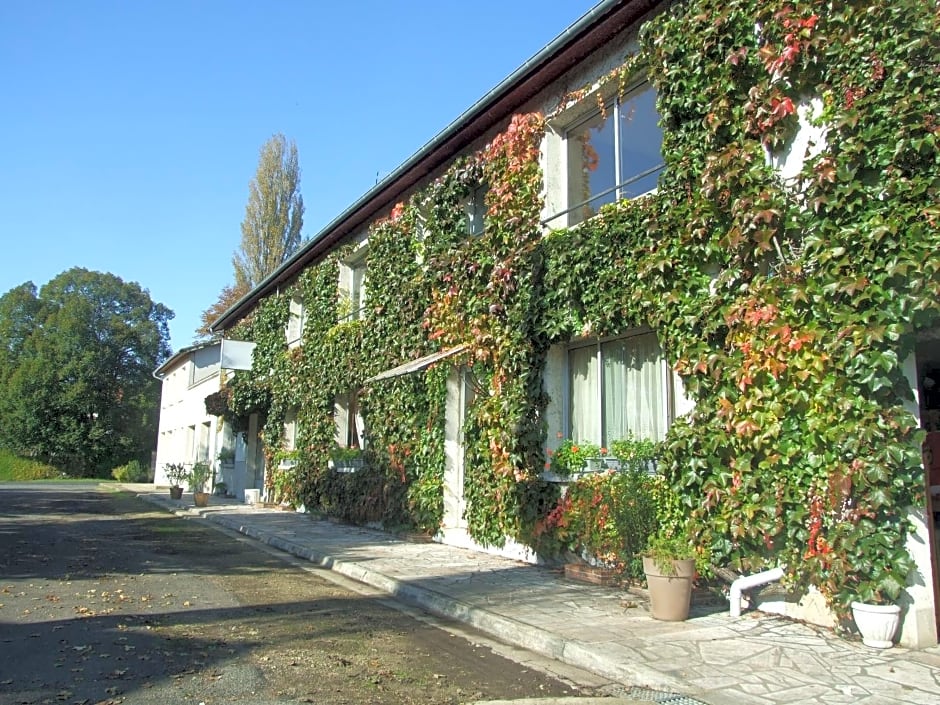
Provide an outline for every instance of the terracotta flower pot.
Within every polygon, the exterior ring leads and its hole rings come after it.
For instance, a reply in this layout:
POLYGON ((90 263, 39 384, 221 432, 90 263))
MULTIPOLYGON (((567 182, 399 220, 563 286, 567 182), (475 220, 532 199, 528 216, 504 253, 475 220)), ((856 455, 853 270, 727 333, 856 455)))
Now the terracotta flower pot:
POLYGON ((651 606, 651 617, 663 621, 682 621, 688 618, 690 607, 693 580, 695 571, 695 559, 672 560, 672 570, 660 568, 652 558, 643 557, 643 565, 646 576, 651 606))
POLYGON ((210 495, 208 492, 194 492, 193 496, 195 507, 207 507, 209 503, 209 499, 210 495))

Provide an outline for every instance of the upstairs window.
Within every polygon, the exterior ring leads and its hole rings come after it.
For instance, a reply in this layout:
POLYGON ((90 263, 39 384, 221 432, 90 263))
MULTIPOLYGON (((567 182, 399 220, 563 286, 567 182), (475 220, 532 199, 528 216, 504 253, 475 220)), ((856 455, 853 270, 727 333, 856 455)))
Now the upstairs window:
POLYGON ((602 205, 625 199, 632 199, 656 188, 658 174, 663 169, 662 150, 662 133, 658 124, 659 118, 655 108, 655 92, 647 82, 607 104, 603 112, 599 110, 585 117, 567 129, 565 136, 567 159, 567 203, 568 225, 574 225, 595 215, 602 205))
POLYGON ((471 191, 469 195, 464 199, 463 204, 465 220, 466 233, 471 236, 482 236, 485 230, 485 218, 487 210, 485 198, 488 189, 484 186, 479 186, 471 191))
POLYGON ((367 251, 363 247, 354 256, 341 264, 340 273, 340 306, 339 317, 340 321, 346 321, 359 320, 365 318, 366 299, 367 251))
POLYGON ((295 347, 301 344, 305 320, 305 312, 302 300, 298 295, 294 295, 291 299, 289 309, 289 317, 286 329, 286 338, 289 347, 295 347))

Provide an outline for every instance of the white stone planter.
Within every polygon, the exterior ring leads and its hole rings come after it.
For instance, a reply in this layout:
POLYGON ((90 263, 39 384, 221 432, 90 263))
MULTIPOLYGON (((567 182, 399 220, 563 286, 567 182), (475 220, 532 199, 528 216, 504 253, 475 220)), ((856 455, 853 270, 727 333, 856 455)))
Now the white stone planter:
POLYGON ((333 460, 329 460, 327 465, 337 473, 352 473, 356 472, 364 467, 364 458, 351 458, 353 459, 333 460))
POLYGON ((885 649, 893 646, 900 619, 900 607, 896 605, 877 605, 858 602, 851 602, 851 608, 856 625, 863 639, 864 644, 873 648, 885 649))

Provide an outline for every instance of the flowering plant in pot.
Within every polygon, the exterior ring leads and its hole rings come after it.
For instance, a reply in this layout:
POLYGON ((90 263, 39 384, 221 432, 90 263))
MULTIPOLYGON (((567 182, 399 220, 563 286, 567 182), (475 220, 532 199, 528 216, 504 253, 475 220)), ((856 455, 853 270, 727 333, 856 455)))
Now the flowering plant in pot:
POLYGON ((653 479, 644 472, 630 471, 591 473, 572 482, 543 522, 542 531, 550 531, 562 548, 595 566, 610 568, 627 579, 642 578, 643 572, 639 555, 650 533, 656 529, 657 521, 653 479))
POLYGON ((164 473, 170 485, 170 494, 172 499, 180 499, 182 496, 182 483, 187 480, 189 474, 183 463, 166 463, 164 466, 164 473))
POLYGON ((330 467, 339 472, 353 472, 364 467, 364 457, 363 450, 356 446, 350 447, 346 447, 337 445, 331 450, 329 463, 330 467))
POLYGON ((588 458, 600 458, 602 449, 596 444, 565 439, 554 451, 549 450, 547 454, 550 458, 548 469, 551 474, 547 477, 570 478, 584 471, 588 458))

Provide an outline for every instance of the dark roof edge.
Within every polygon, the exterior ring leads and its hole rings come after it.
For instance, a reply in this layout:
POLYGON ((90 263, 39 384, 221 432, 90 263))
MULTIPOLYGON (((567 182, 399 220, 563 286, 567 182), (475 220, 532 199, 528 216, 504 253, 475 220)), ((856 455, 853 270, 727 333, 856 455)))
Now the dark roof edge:
POLYGON ((633 23, 664 0, 602 0, 584 15, 475 103, 392 172, 336 217, 287 260, 220 316, 208 329, 212 332, 224 331, 246 316, 258 301, 297 277, 303 269, 365 223, 457 153, 498 123, 606 41, 633 23))

